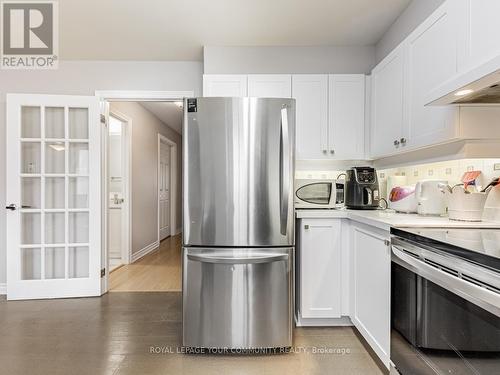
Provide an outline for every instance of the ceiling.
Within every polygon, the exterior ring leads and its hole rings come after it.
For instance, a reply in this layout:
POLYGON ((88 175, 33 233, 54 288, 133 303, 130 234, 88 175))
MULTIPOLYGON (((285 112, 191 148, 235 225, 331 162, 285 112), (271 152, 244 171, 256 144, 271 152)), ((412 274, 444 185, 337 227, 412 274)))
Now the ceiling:
POLYGON ((219 0, 150 0, 146 1, 132 0, 59 0, 60 22, 60 58, 67 60, 202 60, 202 45, 236 46, 306 46, 335 45, 363 46, 375 44, 408 4, 411 0, 219 0))
POLYGON ((177 133, 182 134, 183 109, 173 102, 139 102, 142 106, 152 113, 164 123, 177 132, 177 133))

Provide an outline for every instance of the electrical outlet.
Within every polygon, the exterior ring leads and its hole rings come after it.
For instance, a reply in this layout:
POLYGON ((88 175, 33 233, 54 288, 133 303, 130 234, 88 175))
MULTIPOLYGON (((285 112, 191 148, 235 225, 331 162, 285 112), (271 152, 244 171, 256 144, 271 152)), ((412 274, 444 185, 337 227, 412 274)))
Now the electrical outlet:
POLYGON ((406 172, 401 172, 401 176, 406 176, 406 172))
POLYGON ((493 167, 494 170, 496 171, 500 170, 500 163, 495 163, 493 167))
POLYGON ((385 178, 385 173, 380 173, 380 177, 381 179, 385 178))
POLYGON ((474 170, 474 166, 467 166, 467 172, 470 172, 474 170))

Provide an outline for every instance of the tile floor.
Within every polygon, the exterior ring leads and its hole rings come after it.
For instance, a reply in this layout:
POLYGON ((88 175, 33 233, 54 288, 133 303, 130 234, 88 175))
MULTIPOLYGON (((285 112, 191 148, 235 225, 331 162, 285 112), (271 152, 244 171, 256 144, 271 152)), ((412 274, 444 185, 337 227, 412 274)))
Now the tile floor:
POLYGON ((383 373, 351 327, 326 328, 306 328, 294 329, 294 347, 306 348, 308 352, 268 356, 237 356, 191 355, 174 353, 152 354, 152 348, 161 351, 168 348, 175 352, 181 343, 181 293, 136 293, 110 293, 100 298, 91 298, 13 302, 0 299, 0 374, 27 375, 48 374, 52 375, 107 374, 236 374, 240 375, 255 374, 289 375, 304 374, 377 374, 383 373), (311 354, 314 347, 340 351, 344 350, 346 354, 311 354))

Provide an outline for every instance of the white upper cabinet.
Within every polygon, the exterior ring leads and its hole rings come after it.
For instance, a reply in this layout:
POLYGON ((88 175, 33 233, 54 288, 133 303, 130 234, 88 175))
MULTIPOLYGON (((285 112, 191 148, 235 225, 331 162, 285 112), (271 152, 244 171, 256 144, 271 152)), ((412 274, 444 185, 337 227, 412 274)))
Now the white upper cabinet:
POLYGON ((455 1, 462 4, 463 18, 458 26, 461 31, 462 39, 459 45, 462 49, 459 62, 460 63, 459 70, 468 70, 488 61, 500 54, 500 22, 497 20, 500 13, 500 0, 449 0, 449 2, 455 1))
POLYGON ((292 97, 296 99, 296 158, 300 160, 309 159, 325 159, 329 158, 328 150, 328 75, 313 74, 313 75, 304 74, 302 75, 293 75, 292 80, 292 97))
POLYGON ((364 159, 365 107, 365 75, 360 74, 329 75, 329 126, 328 137, 329 151, 330 155, 337 159, 349 160, 364 159))
POLYGON ((292 97, 296 99, 296 139, 297 159, 301 160, 328 159, 352 160, 364 158, 365 104, 365 76, 361 74, 331 75, 304 75, 292 75, 292 97))
POLYGON ((203 96, 208 97, 244 97, 248 95, 247 82, 247 75, 203 75, 203 96))
POLYGON ((292 93, 291 82, 291 75, 283 74, 276 75, 270 74, 256 74, 252 75, 248 75, 248 96, 252 97, 271 98, 290 98, 292 93))
POLYGON ((406 137, 404 103, 405 99, 405 65, 407 46, 403 44, 389 55, 378 65, 372 70, 372 107, 370 136, 371 142, 370 148, 372 157, 377 157, 397 152, 400 147, 404 147, 406 137), (403 145, 400 143, 403 138, 403 145))
POLYGON ((457 28, 460 17, 458 2, 449 0, 421 24, 411 35, 407 40, 408 66, 408 124, 408 135, 406 139, 407 147, 411 148, 424 146, 448 140, 454 137, 458 112, 456 108, 447 106, 443 107, 425 106, 426 98, 430 91, 457 74, 458 44, 458 37, 457 28))

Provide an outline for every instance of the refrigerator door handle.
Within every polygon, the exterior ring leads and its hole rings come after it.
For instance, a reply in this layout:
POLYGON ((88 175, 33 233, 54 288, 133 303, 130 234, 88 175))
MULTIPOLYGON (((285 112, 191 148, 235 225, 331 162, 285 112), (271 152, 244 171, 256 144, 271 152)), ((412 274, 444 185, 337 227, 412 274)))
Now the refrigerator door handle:
POLYGON ((290 181, 290 144, 288 121, 288 115, 286 105, 281 110, 281 129, 280 133, 281 137, 280 142, 280 230, 281 234, 286 236, 287 233, 288 221, 290 181))
POLYGON ((187 254, 188 259, 204 263, 221 264, 249 264, 268 263, 286 260, 288 260, 288 254, 273 254, 265 255, 254 257, 247 257, 243 256, 235 257, 226 257, 218 255, 207 255, 191 254, 187 254))

